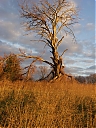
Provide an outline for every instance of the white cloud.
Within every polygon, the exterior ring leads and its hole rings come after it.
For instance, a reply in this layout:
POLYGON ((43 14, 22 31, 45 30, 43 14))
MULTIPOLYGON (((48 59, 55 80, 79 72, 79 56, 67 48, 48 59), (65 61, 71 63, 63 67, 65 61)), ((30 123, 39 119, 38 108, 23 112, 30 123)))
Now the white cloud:
POLYGON ((75 6, 73 7, 77 7, 77 4, 75 0, 68 0, 75 6))
POLYGON ((7 54, 13 53, 17 54, 18 53, 18 49, 16 47, 12 47, 12 46, 7 44, 7 43, 0 41, 0 55, 2 55, 3 57, 4 53, 7 54))
POLYGON ((94 30, 95 32, 95 25, 92 23, 87 23, 86 27, 87 27, 88 30, 94 30))
POLYGON ((0 24, 0 31, 1 29, 0 34, 0 38, 3 39, 11 41, 15 41, 21 36, 21 32, 19 31, 21 31, 19 27, 18 29, 18 24, 15 22, 14 24, 13 22, 4 20, 3 22, 1 19, 0 24))
POLYGON ((82 29, 82 25, 79 23, 77 23, 73 25, 73 29, 75 34, 80 34, 80 33, 82 29))

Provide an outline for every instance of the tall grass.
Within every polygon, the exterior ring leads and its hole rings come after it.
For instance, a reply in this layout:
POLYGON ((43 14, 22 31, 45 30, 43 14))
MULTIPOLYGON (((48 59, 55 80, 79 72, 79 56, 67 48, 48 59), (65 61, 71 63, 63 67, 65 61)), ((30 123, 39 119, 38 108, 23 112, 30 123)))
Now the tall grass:
POLYGON ((71 83, 69 82, 65 82, 59 81, 51 83, 43 82, 27 82, 19 81, 12 83, 10 81, 4 80, 5 81, 0 81, 0 124, 1 128, 53 128, 95 128, 96 126, 96 85, 92 85, 92 84, 89 85, 79 84, 76 82, 71 83))

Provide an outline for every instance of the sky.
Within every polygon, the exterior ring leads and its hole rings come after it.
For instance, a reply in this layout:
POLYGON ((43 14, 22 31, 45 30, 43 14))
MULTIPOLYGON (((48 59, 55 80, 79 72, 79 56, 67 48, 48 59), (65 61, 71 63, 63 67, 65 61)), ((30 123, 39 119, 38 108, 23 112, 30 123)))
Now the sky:
MULTIPOLYGON (((96 49, 95 36, 96 38, 95 31, 95 11, 96 13, 95 7, 96 1, 94 0, 69 0, 73 2, 74 2, 75 6, 79 8, 79 19, 78 23, 74 24, 73 26, 73 30, 76 37, 77 42, 75 44, 72 40, 72 37, 68 35, 64 40, 59 48, 59 53, 62 53, 64 49, 68 48, 68 51, 64 54, 63 58, 63 62, 65 66, 65 72, 66 72, 75 76, 78 75, 82 75, 84 76, 96 73, 96 59, 95 61, 96 55, 96 49)), ((14 53, 18 54, 19 52, 19 48, 25 50, 28 54, 32 53, 32 55, 39 55, 41 54, 43 58, 49 60, 50 56, 49 48, 47 46, 44 50, 44 44, 42 43, 38 43, 30 41, 31 40, 36 38, 36 36, 34 36, 34 32, 28 35, 27 36, 25 30, 22 24, 22 20, 20 16, 20 8, 18 5, 18 1, 16 0, 0 0, 0 56, 3 56, 4 54, 14 53)), ((34 2, 38 2, 38 0, 33 0, 34 2)), ((29 61, 25 63, 25 65, 28 64, 29 61)))

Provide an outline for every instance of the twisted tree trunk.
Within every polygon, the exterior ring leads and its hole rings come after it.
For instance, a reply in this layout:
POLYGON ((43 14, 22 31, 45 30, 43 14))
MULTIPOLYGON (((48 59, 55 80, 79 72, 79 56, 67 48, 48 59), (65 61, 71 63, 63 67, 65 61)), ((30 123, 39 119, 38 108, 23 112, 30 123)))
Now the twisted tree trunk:
POLYGON ((53 58, 52 56, 51 58, 53 62, 53 78, 58 77, 61 75, 59 74, 64 74, 64 71, 62 69, 62 57, 59 56, 56 46, 55 49, 53 46, 52 51, 53 58))

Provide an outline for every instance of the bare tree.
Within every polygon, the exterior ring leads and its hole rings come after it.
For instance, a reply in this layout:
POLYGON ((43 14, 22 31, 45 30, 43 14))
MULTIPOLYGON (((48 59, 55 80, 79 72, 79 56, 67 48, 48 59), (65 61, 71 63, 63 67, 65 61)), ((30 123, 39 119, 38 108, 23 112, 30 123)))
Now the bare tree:
POLYGON ((21 12, 21 16, 24 20, 24 26, 25 26, 27 31, 31 31, 37 33, 38 37, 39 35, 39 40, 33 40, 36 41, 40 41, 45 43, 45 45, 49 46, 51 50, 50 52, 52 53, 52 57, 50 57, 52 60, 52 62, 47 61, 40 57, 29 56, 23 55, 23 57, 32 58, 36 58, 48 64, 52 67, 52 69, 51 73, 53 73, 53 78, 55 77, 59 77, 59 76, 62 72, 62 57, 64 54, 68 49, 64 50, 61 55, 58 52, 58 48, 61 44, 63 40, 67 34, 71 34, 75 42, 75 36, 71 28, 71 26, 75 23, 77 23, 77 9, 72 2, 70 2, 66 0, 53 0, 53 2, 49 2, 48 0, 40 1, 40 3, 38 4, 32 4, 30 0, 29 1, 25 0, 20 4, 21 12), (63 36, 60 37, 60 34, 58 33, 62 32, 63 29, 63 36))
POLYGON ((48 68, 45 66, 39 66, 38 71, 39 76, 40 76, 39 80, 44 80, 46 76, 48 73, 48 68))
POLYGON ((33 74, 35 74, 36 70, 36 66, 34 64, 37 60, 38 59, 33 59, 35 60, 32 60, 31 64, 23 68, 25 69, 22 70, 27 70, 21 75, 24 76, 25 74, 25 77, 26 75, 25 80, 33 80, 33 74))

